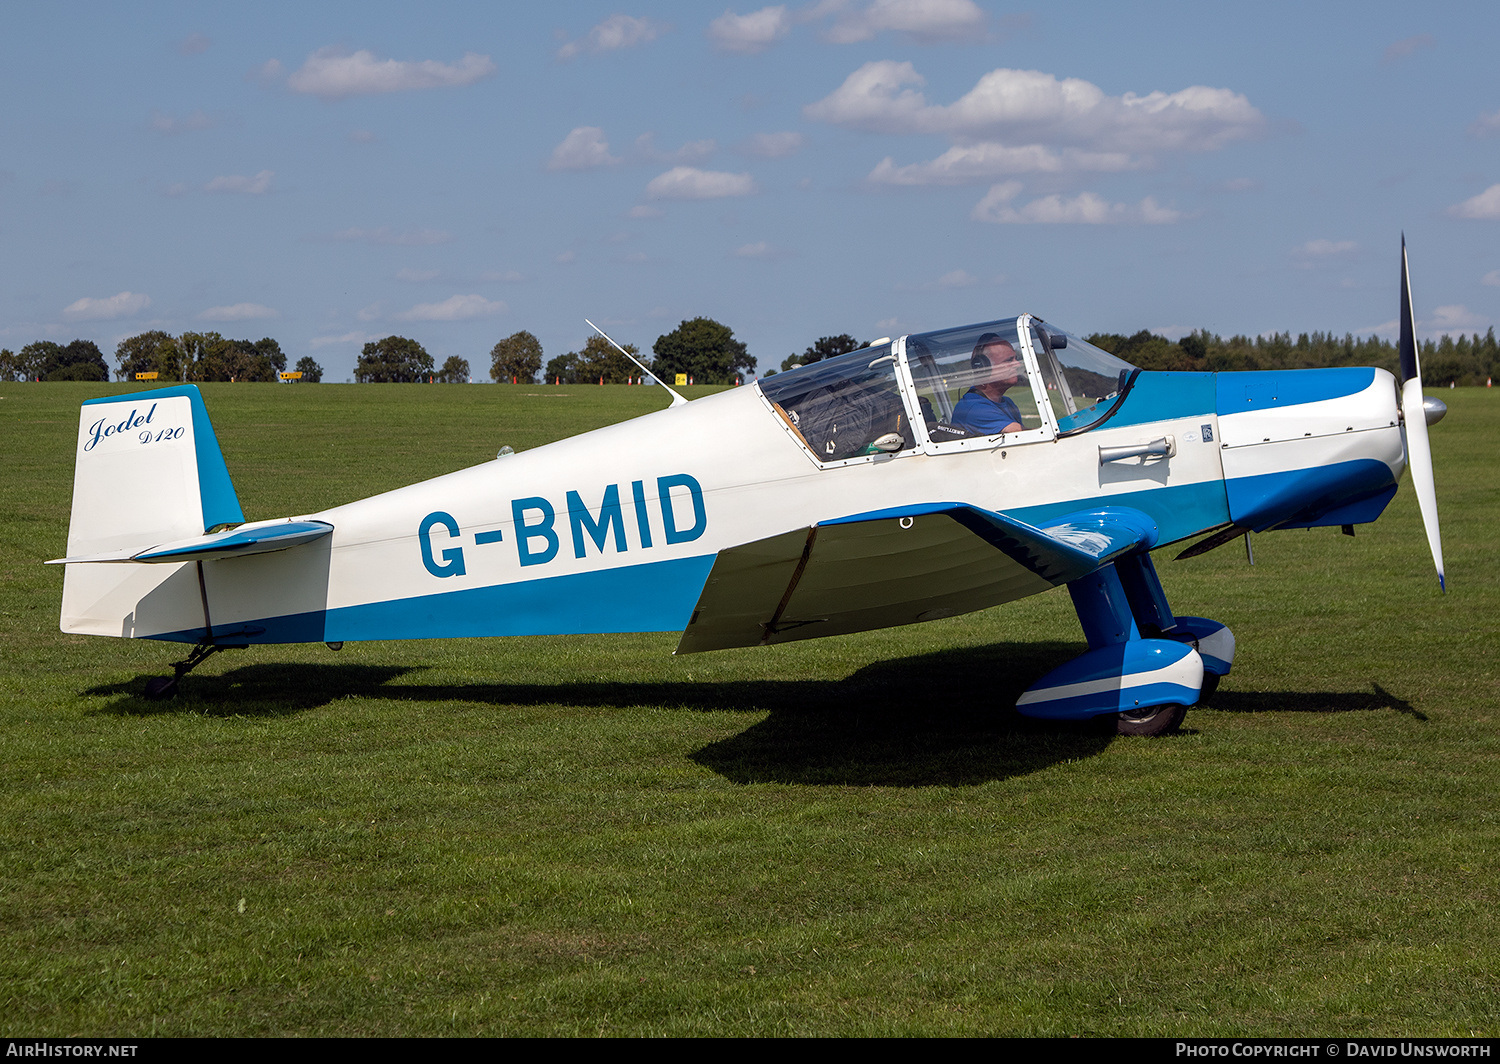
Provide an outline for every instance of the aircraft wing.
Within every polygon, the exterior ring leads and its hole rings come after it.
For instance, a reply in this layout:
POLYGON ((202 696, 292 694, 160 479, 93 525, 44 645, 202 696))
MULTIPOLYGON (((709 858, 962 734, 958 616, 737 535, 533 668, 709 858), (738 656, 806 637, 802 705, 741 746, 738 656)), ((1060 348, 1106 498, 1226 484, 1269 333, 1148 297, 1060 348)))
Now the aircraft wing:
POLYGON ((1123 507, 1104 507, 1060 516, 1037 528, 1002 514, 960 503, 942 502, 855 514, 720 551, 676 652, 685 653, 782 642, 889 627, 970 612, 1018 599, 1082 577, 1124 554, 1155 545, 1157 525, 1143 512, 1123 507))

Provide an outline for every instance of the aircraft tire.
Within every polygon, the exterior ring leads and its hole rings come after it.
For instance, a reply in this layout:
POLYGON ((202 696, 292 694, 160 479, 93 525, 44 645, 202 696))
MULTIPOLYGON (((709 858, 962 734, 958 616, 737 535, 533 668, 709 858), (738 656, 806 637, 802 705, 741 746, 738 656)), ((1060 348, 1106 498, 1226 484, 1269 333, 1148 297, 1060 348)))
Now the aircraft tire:
POLYGON ((177 677, 152 677, 146 681, 144 695, 147 699, 156 700, 162 700, 174 697, 177 693, 177 677))
POLYGON ((1155 737, 1176 731, 1181 724, 1187 710, 1186 706, 1179 704, 1164 704, 1118 713, 1115 732, 1122 735, 1155 737))

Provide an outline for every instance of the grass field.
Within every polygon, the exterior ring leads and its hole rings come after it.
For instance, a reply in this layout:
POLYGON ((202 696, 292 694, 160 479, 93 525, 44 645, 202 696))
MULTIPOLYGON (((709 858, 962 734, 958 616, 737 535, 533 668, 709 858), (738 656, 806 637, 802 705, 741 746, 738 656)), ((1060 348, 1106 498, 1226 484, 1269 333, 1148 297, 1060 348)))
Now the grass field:
MULTIPOLYGON (((1240 654, 1213 707, 1191 710, 1180 736, 1121 740, 1093 728, 1022 725, 1008 710, 1030 680, 1083 649, 1064 590, 974 616, 852 637, 674 659, 675 634, 253 648, 212 658, 165 704, 138 695, 182 647, 59 634, 60 569, 39 564, 64 552, 78 404, 100 385, 0 385, 0 1026, 7 1035, 943 1035, 1494 1035, 1500 1031, 1500 671, 1499 667, 1500 396, 1484 389, 1445 391, 1451 414, 1432 432, 1452 594, 1439 597, 1410 488, 1354 540, 1331 529, 1257 536, 1255 568, 1236 544, 1188 562, 1156 559, 1175 609, 1229 623, 1240 654)), ((658 388, 206 385, 203 389, 248 518, 304 514, 662 406, 658 388)))

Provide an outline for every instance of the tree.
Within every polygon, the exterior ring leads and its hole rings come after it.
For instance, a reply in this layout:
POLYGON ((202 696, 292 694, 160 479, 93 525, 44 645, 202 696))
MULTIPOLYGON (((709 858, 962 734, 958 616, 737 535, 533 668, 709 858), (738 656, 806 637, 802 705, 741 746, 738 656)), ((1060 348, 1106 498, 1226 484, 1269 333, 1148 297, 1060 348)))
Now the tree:
POLYGON ((152 330, 120 340, 116 349, 117 370, 116 375, 119 380, 133 380, 136 373, 157 372, 160 379, 180 379, 181 359, 174 338, 162 330, 152 330))
POLYGON ((55 365, 56 355, 62 351, 61 345, 49 341, 38 341, 22 347, 15 357, 16 372, 20 379, 26 381, 34 381, 43 379, 45 366, 51 363, 55 365))
POLYGON ((748 353, 745 344, 734 339, 732 330, 714 320, 701 317, 682 322, 677 329, 658 338, 653 347, 656 358, 652 365, 653 372, 670 383, 675 374, 686 373, 697 384, 731 384, 742 371, 754 370, 755 361, 748 353))
MULTIPOLYGON (((638 367, 601 336, 595 335, 588 338, 582 349, 574 366, 574 376, 578 383, 595 383, 601 379, 607 384, 625 384, 640 373, 638 367)), ((636 345, 626 344, 623 349, 633 355, 639 355, 636 345)))
POLYGON ((102 353, 93 341, 76 339, 66 346, 49 341, 40 341, 24 346, 14 360, 15 368, 26 380, 63 381, 71 380, 88 381, 105 381, 109 379, 108 368, 102 353))
POLYGON ((578 360, 578 355, 572 352, 555 357, 548 361, 545 376, 545 381, 551 383, 563 382, 572 384, 574 368, 578 360))
MULTIPOLYGON (((613 384, 625 383, 639 373, 637 367, 602 337, 596 335, 587 339, 582 349, 550 360, 547 369, 547 380, 560 379, 565 383, 582 384, 597 384, 602 379, 604 383, 613 384)), ((637 355, 638 349, 632 345, 625 345, 625 350, 637 355)))
POLYGON ((491 378, 500 383, 506 383, 514 379, 521 383, 532 383, 542 366, 543 352, 542 346, 535 336, 528 331, 522 330, 498 342, 491 350, 492 365, 491 378))
POLYGON ((20 372, 20 364, 15 353, 8 349, 0 349, 0 381, 8 382, 18 379, 20 372))
POLYGON ((248 340, 226 339, 216 333, 184 333, 179 342, 185 351, 193 354, 193 362, 189 369, 189 378, 196 381, 274 382, 287 362, 276 341, 267 338, 255 343, 248 340))
POLYGON ((436 375, 436 383, 468 383, 470 376, 470 366, 467 360, 455 355, 448 358, 436 375))
POLYGON ((323 368, 310 356, 305 356, 297 362, 295 369, 302 374, 300 381, 304 383, 320 383, 323 372, 323 368))
POLYGON ((359 383, 402 383, 425 382, 433 372, 433 359, 417 341, 398 336, 389 336, 380 340, 365 344, 356 367, 355 380, 359 383))
POLYGON ((800 355, 789 356, 781 365, 781 370, 787 370, 798 364, 804 365, 858 350, 865 346, 848 333, 821 337, 800 355))

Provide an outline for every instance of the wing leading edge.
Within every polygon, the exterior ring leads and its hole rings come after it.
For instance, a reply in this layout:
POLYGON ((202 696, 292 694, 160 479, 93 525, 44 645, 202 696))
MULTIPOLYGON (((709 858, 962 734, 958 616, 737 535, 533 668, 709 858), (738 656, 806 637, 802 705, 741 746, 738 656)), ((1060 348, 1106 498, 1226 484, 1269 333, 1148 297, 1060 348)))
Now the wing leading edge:
POLYGON ((889 627, 961 614, 1019 599, 1080 578, 1123 555, 1156 544, 1157 526, 1145 512, 1123 507, 1106 507, 1066 514, 1038 528, 998 513, 961 503, 943 502, 856 514, 720 551, 677 649, 678 654, 768 644, 889 627))

